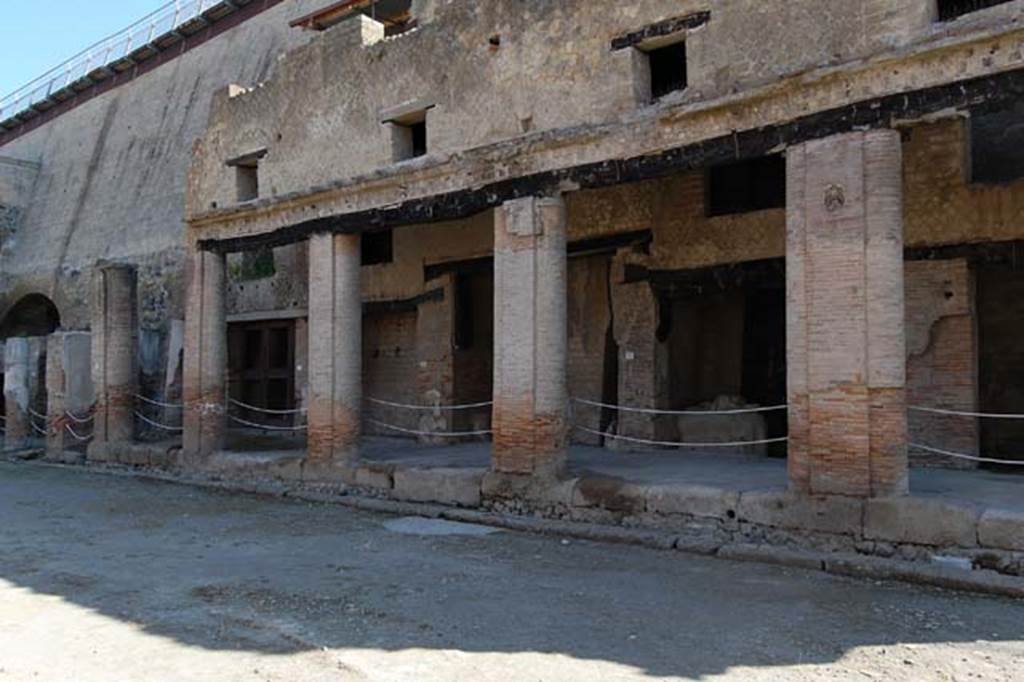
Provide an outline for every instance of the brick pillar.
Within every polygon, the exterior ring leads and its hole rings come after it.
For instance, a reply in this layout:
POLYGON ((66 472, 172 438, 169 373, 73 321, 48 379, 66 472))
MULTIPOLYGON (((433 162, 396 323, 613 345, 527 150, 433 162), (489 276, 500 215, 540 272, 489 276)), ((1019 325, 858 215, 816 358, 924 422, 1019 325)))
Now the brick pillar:
POLYGON ((362 380, 362 312, 360 266, 361 239, 359 235, 318 234, 311 237, 309 247, 309 348, 308 367, 309 385, 307 463, 314 466, 351 465, 357 457, 361 426, 362 380))
POLYGON ((495 211, 494 397, 492 467, 500 473, 557 475, 564 469, 566 438, 567 364, 567 289, 566 208, 562 198, 529 198, 508 201, 495 211))
POLYGON ((92 380, 95 387, 96 403, 93 440, 90 446, 90 456, 99 459, 105 458, 105 446, 109 443, 132 441, 134 432, 133 425, 134 396, 137 390, 136 377, 136 277, 134 268, 126 265, 109 265, 98 268, 95 274, 92 328, 92 380))
POLYGON ((19 449, 26 446, 31 433, 28 410, 30 403, 29 369, 30 355, 28 339, 23 338, 8 338, 5 344, 4 363, 5 367, 4 378, 5 420, 5 448, 11 450, 19 449))
POLYGON ((197 250, 191 254, 187 267, 186 311, 183 380, 184 427, 183 436, 183 453, 188 464, 197 465, 210 455, 223 448, 226 428, 226 406, 227 336, 225 305, 225 258, 223 254, 197 250))
POLYGON ((799 492, 867 496, 899 495, 907 491, 902 191, 900 136, 895 130, 883 130, 835 136, 790 148, 787 157, 787 348, 789 408, 789 468, 791 487, 799 492))

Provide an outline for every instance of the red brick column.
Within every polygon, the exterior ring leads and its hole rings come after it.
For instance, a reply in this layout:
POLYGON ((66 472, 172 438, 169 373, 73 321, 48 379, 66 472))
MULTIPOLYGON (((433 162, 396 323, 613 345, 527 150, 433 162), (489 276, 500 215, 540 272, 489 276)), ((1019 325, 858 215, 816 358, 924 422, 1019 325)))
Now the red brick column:
POLYGON ((357 458, 361 427, 362 375, 362 312, 360 266, 361 239, 359 235, 317 234, 309 240, 309 350, 308 365, 309 387, 307 462, 314 465, 351 464, 357 458))
POLYGON ((896 131, 884 130, 834 136, 793 147, 787 153, 787 337, 790 447, 789 464, 791 488, 804 493, 873 496, 900 494, 907 492, 902 189, 900 136, 896 131))
POLYGON ((211 454, 223 448, 226 428, 226 409, 227 335, 224 293, 225 289, 225 256, 221 254, 195 249, 186 264, 187 272, 183 380, 184 425, 183 440, 183 453, 188 463, 194 465, 199 464, 211 454))
POLYGON ((137 391, 136 352, 136 274, 133 267, 126 265, 108 265, 97 268, 94 285, 94 301, 92 315, 92 370, 96 399, 94 437, 90 447, 90 457, 104 460, 106 444, 114 442, 130 442, 134 435, 134 396, 137 391))
POLYGON ((5 449, 15 450, 26 446, 28 439, 32 434, 27 410, 30 404, 29 369, 30 354, 28 341, 24 338, 8 338, 4 346, 4 361, 5 367, 3 388, 5 403, 5 449))
POLYGON ((493 436, 492 466, 499 473, 557 475, 565 466, 567 378, 567 290, 566 209, 562 198, 531 198, 509 201, 495 211, 495 322, 493 436))

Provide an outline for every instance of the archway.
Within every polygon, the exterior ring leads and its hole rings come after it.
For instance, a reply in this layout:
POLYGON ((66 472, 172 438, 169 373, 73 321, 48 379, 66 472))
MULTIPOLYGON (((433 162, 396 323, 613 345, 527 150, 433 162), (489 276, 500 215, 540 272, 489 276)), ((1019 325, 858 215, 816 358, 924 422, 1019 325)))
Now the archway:
POLYGON ((41 294, 29 294, 20 299, 9 309, 0 322, 0 338, 21 337, 42 337, 51 334, 60 327, 60 316, 56 305, 47 297, 41 294))

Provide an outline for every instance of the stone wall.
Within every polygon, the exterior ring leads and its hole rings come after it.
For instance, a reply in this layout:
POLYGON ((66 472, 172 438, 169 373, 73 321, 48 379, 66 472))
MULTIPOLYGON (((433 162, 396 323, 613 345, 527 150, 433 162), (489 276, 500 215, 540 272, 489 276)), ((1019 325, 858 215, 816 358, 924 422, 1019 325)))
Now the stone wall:
POLYGON ((184 195, 193 142, 206 127, 213 93, 225 83, 240 80, 257 83, 270 77, 278 55, 309 40, 311 34, 287 27, 289 21, 323 4, 316 0, 291 0, 264 12, 139 77, 99 95, 0 147, 0 156, 18 163, 0 163, 0 200, 8 231, 0 225, 0 314, 26 293, 43 292, 57 304, 65 330, 88 330, 92 313, 90 296, 93 266, 99 261, 123 262, 137 265, 141 366, 145 391, 162 389, 173 354, 173 329, 183 319, 184 263, 184 195), (19 200, 10 204, 7 197, 17 172, 19 200), (21 222, 15 239, 10 236, 11 218, 16 214, 21 222))

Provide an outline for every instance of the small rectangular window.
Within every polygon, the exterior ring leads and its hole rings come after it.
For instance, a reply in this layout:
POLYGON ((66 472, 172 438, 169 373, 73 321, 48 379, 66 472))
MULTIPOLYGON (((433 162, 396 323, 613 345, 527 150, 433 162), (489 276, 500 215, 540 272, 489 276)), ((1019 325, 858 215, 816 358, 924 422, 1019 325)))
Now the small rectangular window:
POLYGON ((234 169, 236 185, 236 197, 238 202, 244 202, 258 199, 260 190, 259 183, 259 162, 267 153, 266 148, 255 151, 226 161, 227 166, 234 169))
POLYGON ((645 50, 650 65, 650 81, 651 99, 656 100, 673 92, 684 90, 688 84, 686 50, 685 41, 680 41, 666 46, 645 50))
POLYGON ((392 121, 390 125, 392 130, 392 148, 394 161, 400 161, 425 156, 428 151, 428 133, 426 112, 421 112, 418 116, 410 117, 400 121, 392 121))
POLYGON ((772 155, 710 168, 706 173, 707 195, 707 215, 712 216, 719 216, 785 207, 786 180, 785 175, 785 158, 780 155, 772 155))
POLYGON ((364 266, 384 264, 393 262, 393 234, 391 230, 375 232, 370 232, 362 235, 361 244, 361 262, 364 266))
POLYGON ((937 0, 937 4, 939 21, 950 21, 966 14, 985 9, 1009 2, 1011 0, 937 0))
POLYGON ((240 202, 250 201, 259 198, 258 162, 250 165, 236 165, 236 175, 237 200, 240 202))

